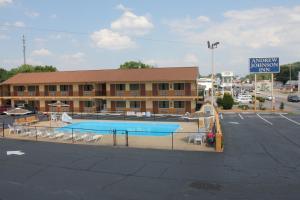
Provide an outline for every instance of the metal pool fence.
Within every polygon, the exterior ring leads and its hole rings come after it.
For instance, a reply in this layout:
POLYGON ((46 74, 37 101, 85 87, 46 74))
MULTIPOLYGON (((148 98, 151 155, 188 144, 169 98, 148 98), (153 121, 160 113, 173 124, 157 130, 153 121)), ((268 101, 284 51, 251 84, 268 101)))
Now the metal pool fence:
POLYGON ((4 138, 12 138, 25 140, 42 141, 46 141, 64 143, 91 144, 109 146, 118 146, 138 148, 170 149, 171 150, 193 150, 191 151, 203 150, 214 151, 214 144, 207 144, 206 141, 207 132, 200 129, 196 132, 151 132, 152 135, 167 135, 165 136, 147 136, 147 132, 141 131, 115 130, 117 129, 107 130, 91 129, 60 127, 41 126, 23 125, 16 125, 12 126, 4 123, 0 126, 2 127, 1 136, 4 138))

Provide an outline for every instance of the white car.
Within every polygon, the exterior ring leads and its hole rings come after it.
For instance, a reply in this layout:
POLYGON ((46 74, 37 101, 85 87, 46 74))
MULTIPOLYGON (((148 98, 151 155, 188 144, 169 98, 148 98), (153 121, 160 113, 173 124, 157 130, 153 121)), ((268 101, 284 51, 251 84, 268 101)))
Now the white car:
POLYGON ((236 98, 236 102, 241 103, 251 103, 252 101, 252 96, 250 95, 239 95, 237 99, 236 98))
POLYGON ((267 95, 266 100, 271 101, 272 100, 272 96, 268 96, 267 95))

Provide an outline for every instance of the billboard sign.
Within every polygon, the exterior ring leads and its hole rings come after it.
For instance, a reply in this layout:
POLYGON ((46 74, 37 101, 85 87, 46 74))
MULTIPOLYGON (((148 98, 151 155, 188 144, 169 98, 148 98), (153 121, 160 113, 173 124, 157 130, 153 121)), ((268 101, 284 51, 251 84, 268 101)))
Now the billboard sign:
POLYGON ((250 73, 279 73, 280 71, 279 59, 278 57, 274 57, 272 58, 250 58, 249 61, 249 65, 250 73))

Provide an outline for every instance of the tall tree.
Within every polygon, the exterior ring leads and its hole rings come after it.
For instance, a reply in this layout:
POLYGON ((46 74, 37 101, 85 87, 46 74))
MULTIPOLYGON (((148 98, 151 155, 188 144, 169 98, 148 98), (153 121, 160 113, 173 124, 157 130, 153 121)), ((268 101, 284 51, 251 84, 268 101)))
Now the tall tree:
POLYGON ((16 68, 12 68, 12 69, 8 71, 2 68, 0 68, 0 80, 1 82, 6 80, 11 77, 19 73, 23 73, 40 72, 53 72, 58 70, 55 67, 51 66, 46 66, 48 65, 42 66, 24 65, 22 65, 16 68))
POLYGON ((146 64, 145 64, 140 61, 136 62, 138 61, 128 61, 120 65, 120 69, 133 69, 148 68, 152 68, 153 66, 146 64))
POLYGON ((282 81, 280 82, 286 83, 289 79, 290 81, 290 72, 291 74, 291 80, 298 80, 298 73, 300 70, 300 62, 297 62, 289 64, 281 65, 280 69, 280 73, 274 75, 277 81, 282 81))

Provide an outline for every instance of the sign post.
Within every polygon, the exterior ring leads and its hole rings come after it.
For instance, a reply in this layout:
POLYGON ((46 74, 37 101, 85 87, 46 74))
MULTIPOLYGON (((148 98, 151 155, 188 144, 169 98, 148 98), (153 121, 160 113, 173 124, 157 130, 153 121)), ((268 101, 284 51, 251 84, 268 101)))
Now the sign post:
POLYGON ((275 100, 273 91, 274 73, 279 73, 280 71, 279 58, 277 57, 273 57, 271 58, 250 58, 249 61, 249 67, 250 73, 254 73, 255 75, 255 101, 254 110, 256 110, 256 95, 257 91, 256 82, 256 74, 259 73, 271 73, 271 87, 272 105, 272 110, 275 110, 275 100))
POLYGON ((255 86, 255 92, 254 97, 255 95, 254 105, 254 109, 256 112, 256 106, 257 108, 256 103, 256 101, 257 97, 256 99, 257 93, 257 83, 256 85, 257 77, 255 73, 254 77, 255 75, 255 84, 254 82, 255 86))

